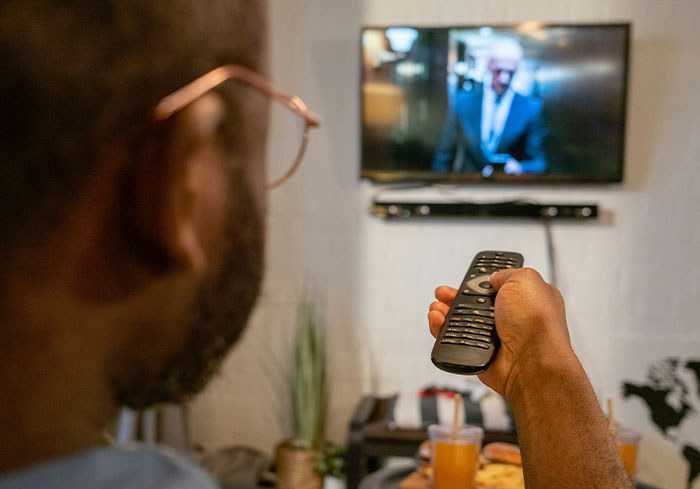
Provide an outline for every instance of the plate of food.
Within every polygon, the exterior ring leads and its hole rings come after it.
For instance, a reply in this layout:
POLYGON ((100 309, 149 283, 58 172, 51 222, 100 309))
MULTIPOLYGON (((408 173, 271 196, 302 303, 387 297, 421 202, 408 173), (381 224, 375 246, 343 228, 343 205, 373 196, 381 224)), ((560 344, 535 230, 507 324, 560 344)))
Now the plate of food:
MULTIPOLYGON (((493 442, 484 446, 478 460, 478 467, 476 473, 476 489, 524 489, 524 481, 521 454, 518 446, 510 443, 493 442)), ((417 489, 428 488, 432 472, 430 461, 430 444, 427 442, 421 445, 418 453, 419 463, 419 470, 407 480, 408 484, 402 484, 402 489, 417 489)))
POLYGON ((524 489, 524 480, 521 455, 519 447, 515 444, 495 442, 484 446, 480 458, 480 466, 476 474, 476 485, 478 489, 524 489))

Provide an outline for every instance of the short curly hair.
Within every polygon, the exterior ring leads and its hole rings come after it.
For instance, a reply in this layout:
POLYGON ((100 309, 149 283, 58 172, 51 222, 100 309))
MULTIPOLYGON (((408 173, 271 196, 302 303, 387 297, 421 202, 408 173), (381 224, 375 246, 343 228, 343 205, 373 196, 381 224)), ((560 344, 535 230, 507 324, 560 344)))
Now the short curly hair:
POLYGON ((4 0, 0 6, 0 207, 0 252, 4 256, 18 244, 20 235, 32 235, 60 217, 70 199, 89 175, 102 145, 128 130, 145 124, 151 109, 160 98, 220 64, 239 63, 258 70, 265 41, 265 10, 261 0, 99 0, 4 0))

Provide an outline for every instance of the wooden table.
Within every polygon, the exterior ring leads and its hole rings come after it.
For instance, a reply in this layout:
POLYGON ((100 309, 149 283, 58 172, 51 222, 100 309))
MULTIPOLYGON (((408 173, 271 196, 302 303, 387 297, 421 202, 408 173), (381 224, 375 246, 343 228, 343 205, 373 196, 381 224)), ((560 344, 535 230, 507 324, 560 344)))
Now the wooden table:
MULTIPOLYGON (((406 477, 406 478, 402 480, 399 486, 399 489, 430 489, 430 486, 428 478, 418 472, 413 472, 406 477)), ((637 482, 634 486, 638 489, 659 489, 654 487, 637 482)), ((478 485, 476 489, 479 489, 478 485)))
POLYGON ((429 482, 427 477, 417 471, 413 472, 400 483, 399 489, 429 489, 429 482))

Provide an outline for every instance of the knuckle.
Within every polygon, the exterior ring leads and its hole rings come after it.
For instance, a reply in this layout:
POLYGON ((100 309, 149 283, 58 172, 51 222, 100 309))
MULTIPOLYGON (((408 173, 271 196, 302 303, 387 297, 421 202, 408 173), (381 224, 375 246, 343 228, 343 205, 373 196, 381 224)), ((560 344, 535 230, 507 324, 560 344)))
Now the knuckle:
POLYGON ((561 292, 557 287, 553 286, 550 285, 552 292, 557 299, 561 301, 563 301, 563 296, 561 292))
POLYGON ((537 271, 532 268, 524 268, 520 270, 520 275, 521 275, 526 278, 532 280, 541 279, 541 275, 537 271))

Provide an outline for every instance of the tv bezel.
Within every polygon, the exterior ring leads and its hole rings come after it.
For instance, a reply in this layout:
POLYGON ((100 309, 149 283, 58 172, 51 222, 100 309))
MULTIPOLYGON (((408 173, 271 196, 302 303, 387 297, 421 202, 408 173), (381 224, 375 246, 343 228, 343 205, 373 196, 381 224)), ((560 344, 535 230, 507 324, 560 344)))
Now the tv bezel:
POLYGON ((532 185, 555 184, 570 185, 615 184, 624 182, 627 138, 627 114, 629 87, 631 31, 633 26, 630 21, 605 23, 547 23, 532 21, 528 21, 517 24, 486 24, 437 26, 425 25, 363 25, 360 31, 360 82, 359 86, 360 96, 360 178, 377 184, 410 183, 439 184, 483 184, 532 185), (484 27, 489 27, 495 30, 515 30, 525 25, 535 25, 540 28, 622 28, 625 36, 623 52, 623 85, 620 110, 622 118, 621 141, 618 158, 619 177, 608 178, 583 175, 561 174, 522 174, 518 175, 494 174, 486 178, 477 173, 438 173, 430 171, 384 170, 364 169, 364 150, 362 138, 364 120, 364 89, 365 75, 364 64, 363 35, 365 31, 401 27, 417 29, 438 29, 447 31, 457 29, 478 29, 484 27))

